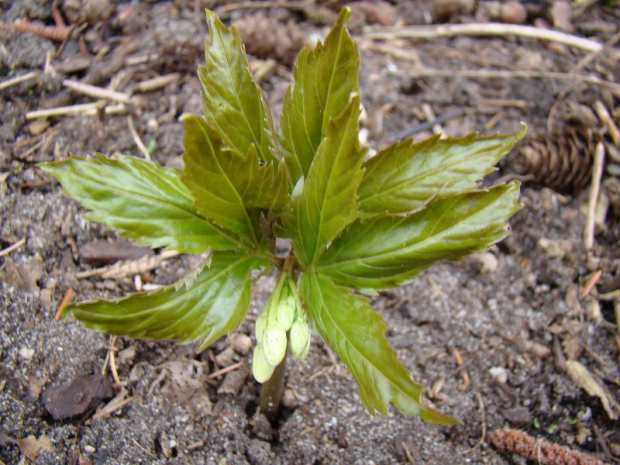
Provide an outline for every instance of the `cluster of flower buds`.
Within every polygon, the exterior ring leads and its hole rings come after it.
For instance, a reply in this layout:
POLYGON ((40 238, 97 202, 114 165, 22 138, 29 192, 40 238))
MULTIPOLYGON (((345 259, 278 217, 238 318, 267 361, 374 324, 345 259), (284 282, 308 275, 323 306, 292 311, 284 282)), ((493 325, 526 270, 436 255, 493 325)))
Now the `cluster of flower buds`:
POLYGON ((298 295, 294 281, 288 273, 281 273, 275 288, 262 313, 256 322, 256 334, 257 344, 254 350, 252 368, 255 379, 261 383, 270 379, 276 367, 285 358, 288 342, 292 353, 296 358, 303 360, 309 351, 310 343, 310 331, 301 302, 298 295))

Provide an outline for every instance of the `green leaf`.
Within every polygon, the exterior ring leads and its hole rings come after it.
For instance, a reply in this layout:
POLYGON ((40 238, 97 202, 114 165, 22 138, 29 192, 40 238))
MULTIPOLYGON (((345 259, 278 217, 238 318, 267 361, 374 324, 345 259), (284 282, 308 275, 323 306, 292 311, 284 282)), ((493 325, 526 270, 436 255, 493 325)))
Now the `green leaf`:
POLYGON ((207 10, 206 14, 209 27, 210 40, 206 48, 206 65, 199 68, 199 76, 204 92, 202 103, 204 115, 211 126, 215 127, 226 145, 240 153, 245 154, 251 145, 255 145, 259 158, 264 162, 271 162, 277 160, 272 152, 274 145, 271 137, 275 135, 269 107, 259 87, 252 77, 242 42, 236 28, 226 28, 214 12, 207 10))
POLYGON ((300 177, 308 175, 312 161, 318 148, 327 132, 329 121, 343 112, 349 103, 350 95, 358 91, 358 81, 359 55, 355 44, 345 28, 345 24, 351 14, 350 8, 342 8, 337 21, 326 38, 325 45, 319 42, 313 50, 308 44, 301 52, 294 69, 294 84, 289 87, 285 96, 280 120, 281 134, 281 143, 285 159, 295 183, 300 177))
POLYGON ((110 160, 99 153, 93 158, 72 157, 64 161, 42 164, 41 168, 55 176, 62 184, 66 193, 92 211, 84 216, 88 219, 105 224, 129 239, 135 239, 138 244, 154 247, 165 247, 186 253, 200 253, 209 250, 232 250, 241 246, 237 237, 216 226, 199 214, 193 204, 193 199, 188 189, 180 180, 180 172, 174 169, 164 168, 150 161, 128 156, 120 156, 110 160))
POLYGON ((215 253, 212 258, 210 266, 206 266, 196 274, 177 284, 152 292, 136 293, 115 301, 99 301, 71 304, 66 307, 65 312, 71 312, 89 328, 118 335, 152 339, 176 339, 183 343, 200 342, 201 351, 225 333, 232 331, 243 319, 249 306, 251 294, 250 270, 259 266, 260 262, 253 256, 215 253))
POLYGON ((251 145, 246 155, 224 148, 219 134, 202 117, 195 115, 186 115, 182 118, 186 124, 184 143, 186 151, 183 155, 185 169, 181 178, 195 197, 195 205, 199 212, 219 225, 252 238, 255 245, 259 240, 259 228, 252 213, 253 208, 271 210, 278 214, 282 212, 289 202, 287 173, 283 164, 279 164, 279 168, 276 173, 272 164, 261 164, 255 149, 251 145))
POLYGON ((349 369, 359 386, 359 395, 366 408, 373 414, 377 411, 384 415, 388 415, 389 403, 393 404, 404 414, 419 416, 428 422, 448 424, 458 424, 460 421, 437 412, 423 405, 420 400, 423 387, 412 381, 408 372, 399 362, 395 352, 390 346, 384 335, 387 326, 369 304, 366 298, 352 293, 350 289, 336 285, 328 278, 310 271, 303 274, 300 279, 300 294, 306 305, 312 322, 322 337, 334 350, 349 369))
POLYGON ((470 253, 480 250, 505 237, 508 218, 517 211, 519 184, 515 182, 508 185, 495 187, 488 190, 470 192, 433 202, 421 211, 406 217, 390 216, 357 221, 335 240, 320 259, 317 269, 338 283, 362 289, 383 289, 393 287, 410 280, 435 262, 442 259, 457 260, 470 253))
POLYGON ((344 112, 338 117, 331 120, 325 137, 318 150, 300 194, 293 194, 292 211, 285 219, 284 234, 293 239, 296 256, 304 266, 314 262, 329 243, 342 231, 345 226, 357 218, 358 205, 356 192, 363 175, 362 165, 364 154, 359 145, 358 134, 359 96, 354 95, 344 112))
POLYGON ((358 191, 360 199, 360 216, 367 217, 384 214, 408 214, 423 206, 432 199, 441 199, 476 188, 478 181, 492 170, 494 165, 525 135, 526 125, 519 131, 511 135, 480 137, 474 134, 459 138, 441 139, 437 136, 415 144, 412 139, 391 146, 379 152, 365 164, 366 173, 358 191))

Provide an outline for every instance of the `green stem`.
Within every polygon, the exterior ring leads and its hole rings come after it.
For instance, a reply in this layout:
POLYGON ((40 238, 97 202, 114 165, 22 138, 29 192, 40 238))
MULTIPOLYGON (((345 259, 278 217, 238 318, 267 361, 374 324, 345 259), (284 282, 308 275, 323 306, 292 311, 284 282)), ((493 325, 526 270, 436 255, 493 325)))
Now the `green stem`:
POLYGON ((276 367, 274 372, 269 380, 262 384, 260 399, 260 410, 273 425, 276 422, 278 415, 284 389, 284 385, 286 366, 287 353, 281 363, 276 367))

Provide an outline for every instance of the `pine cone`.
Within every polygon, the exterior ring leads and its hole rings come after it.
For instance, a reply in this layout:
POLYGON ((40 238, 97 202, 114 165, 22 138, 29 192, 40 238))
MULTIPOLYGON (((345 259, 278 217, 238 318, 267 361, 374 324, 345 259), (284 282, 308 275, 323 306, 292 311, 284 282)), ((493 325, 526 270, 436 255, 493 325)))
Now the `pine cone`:
POLYGON ((526 145, 520 147, 512 158, 512 168, 519 174, 532 176, 534 182, 563 191, 578 189, 585 187, 589 183, 590 177, 593 151, 595 145, 592 130, 582 126, 576 128, 568 126, 561 132, 537 137, 533 139, 526 145))
POLYGON ((285 24, 274 18, 268 17, 261 11, 234 22, 246 47, 246 52, 259 58, 271 58, 288 65, 293 63, 298 53, 305 44, 307 39, 303 33, 296 24, 292 20, 285 24))

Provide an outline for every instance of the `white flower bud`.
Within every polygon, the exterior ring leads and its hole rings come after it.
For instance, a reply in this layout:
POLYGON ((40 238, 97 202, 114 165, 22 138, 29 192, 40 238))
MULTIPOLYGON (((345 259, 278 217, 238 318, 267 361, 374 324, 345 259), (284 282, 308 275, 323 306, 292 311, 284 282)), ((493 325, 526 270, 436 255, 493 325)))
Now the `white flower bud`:
POLYGON ((302 318, 298 318, 293 324, 290 331, 290 341, 291 351, 294 356, 300 360, 303 360, 307 355, 309 351, 311 334, 307 322, 302 318))
POLYGON ((262 344, 262 340, 264 336, 264 332, 266 328, 268 322, 268 318, 266 314, 263 312, 258 318, 256 321, 255 325, 255 329, 256 339, 259 345, 262 344))
POLYGON ((257 345, 254 350, 253 355, 252 368, 253 374, 255 378, 259 383, 263 383, 270 379, 275 369, 275 366, 269 364, 265 356, 262 346, 257 345))
POLYGON ((288 299, 280 302, 277 307, 275 313, 275 323, 281 330, 288 331, 291 327, 295 318, 296 310, 294 304, 291 304, 288 299))
POLYGON ((287 345, 287 341, 286 332, 277 326, 273 326, 269 325, 265 331, 262 342, 265 357, 268 362, 275 367, 283 360, 286 353, 287 345))

